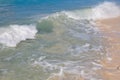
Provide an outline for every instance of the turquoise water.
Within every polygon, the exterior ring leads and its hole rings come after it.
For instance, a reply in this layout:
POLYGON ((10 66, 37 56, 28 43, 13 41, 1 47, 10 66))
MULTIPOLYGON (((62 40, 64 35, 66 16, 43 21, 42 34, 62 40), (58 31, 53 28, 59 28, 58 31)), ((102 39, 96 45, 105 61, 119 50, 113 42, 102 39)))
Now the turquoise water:
POLYGON ((27 1, 21 0, 1 0, 0 3, 0 59, 0 80, 79 80, 80 77, 82 77, 86 80, 102 80, 102 78, 98 73, 97 75, 97 70, 101 69, 103 65, 100 65, 100 60, 105 57, 104 45, 103 45, 102 41, 102 37, 103 37, 96 25, 94 21, 96 19, 102 18, 104 17, 108 19, 109 15, 114 17, 114 15, 118 16, 119 14, 119 9, 117 5, 120 1, 118 0, 108 0, 104 2, 105 0, 53 0, 25 0, 27 1), (105 11, 110 11, 109 6, 111 7, 112 6, 116 12, 112 15, 109 13, 105 11), (106 10, 104 11, 106 12, 102 13, 101 12, 101 8, 106 10), (118 3, 116 4, 107 1, 113 1, 118 3), (98 4, 102 6, 99 8, 98 4), (101 13, 101 15, 99 15, 96 13, 101 13), (94 14, 95 10, 96 14, 94 14))
POLYGON ((48 15, 52 13, 59 12, 65 10, 74 10, 84 8, 91 7, 98 4, 99 3, 106 1, 111 1, 115 2, 120 3, 120 1, 118 0, 93 0, 95 1, 91 0, 68 0, 70 1, 66 0, 0 0, 0 23, 1 25, 5 25, 16 24, 14 23, 21 24, 19 23, 23 24, 28 23, 28 24, 32 22, 33 20, 34 22, 33 17, 37 16, 42 17, 48 15))

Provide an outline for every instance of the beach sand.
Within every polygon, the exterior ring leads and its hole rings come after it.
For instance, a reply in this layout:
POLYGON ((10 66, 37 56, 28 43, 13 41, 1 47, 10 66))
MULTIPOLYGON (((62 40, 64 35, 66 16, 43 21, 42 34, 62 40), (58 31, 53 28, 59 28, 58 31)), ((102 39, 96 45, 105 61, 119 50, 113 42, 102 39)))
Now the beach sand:
POLYGON ((104 58, 101 62, 101 63, 103 66, 103 68, 100 72, 100 73, 103 77, 104 80, 120 80, 120 17, 117 17, 115 18, 100 20, 97 21, 97 24, 101 32, 104 36, 103 38, 105 39, 103 41, 106 53, 106 58, 104 58))

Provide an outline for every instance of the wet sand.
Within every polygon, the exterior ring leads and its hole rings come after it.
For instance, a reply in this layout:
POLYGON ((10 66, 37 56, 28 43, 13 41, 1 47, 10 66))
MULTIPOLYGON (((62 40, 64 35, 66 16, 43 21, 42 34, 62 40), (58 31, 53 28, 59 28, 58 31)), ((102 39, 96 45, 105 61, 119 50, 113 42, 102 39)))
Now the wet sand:
POLYGON ((109 19, 99 20, 97 21, 97 25, 98 25, 101 32, 104 36, 103 39, 104 39, 103 41, 106 53, 106 57, 101 61, 101 63, 103 66, 103 68, 100 72, 100 73, 103 77, 104 80, 120 80, 120 17, 116 17, 118 18, 113 18, 109 19))

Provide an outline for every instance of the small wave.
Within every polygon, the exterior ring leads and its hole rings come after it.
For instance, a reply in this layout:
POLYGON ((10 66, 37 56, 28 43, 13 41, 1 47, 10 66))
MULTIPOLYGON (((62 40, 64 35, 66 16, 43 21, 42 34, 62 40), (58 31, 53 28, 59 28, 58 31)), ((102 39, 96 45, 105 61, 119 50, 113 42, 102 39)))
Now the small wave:
POLYGON ((6 46, 11 47, 16 47, 17 44, 22 41, 28 39, 34 39, 35 35, 37 32, 37 31, 34 25, 10 25, 9 27, 5 28, 1 28, 0 31, 1 31, 0 36, 0 43, 6 46))
POLYGON ((41 20, 38 21, 37 28, 38 32, 42 33, 46 33, 46 32, 48 33, 53 31, 53 28, 57 26, 58 24, 62 26, 62 24, 68 24, 67 21, 71 21, 69 20, 76 22, 78 21, 76 20, 87 20, 89 23, 89 21, 94 24, 94 20, 101 19, 111 18, 115 17, 120 16, 120 8, 116 3, 112 2, 106 2, 108 1, 104 2, 96 6, 90 8, 86 8, 78 10, 68 11, 63 11, 52 14, 45 17, 39 19, 41 20))
POLYGON ((84 19, 88 20, 93 21, 91 20, 104 19, 111 18, 120 16, 120 6, 113 2, 109 2, 107 1, 105 2, 104 2, 96 6, 95 6, 88 8, 81 9, 69 11, 65 11, 57 12, 55 13, 42 18, 42 20, 41 18, 39 22, 41 25, 41 22, 44 27, 44 25, 46 26, 50 25, 50 26, 52 25, 53 27, 53 23, 55 23, 57 19, 57 21, 64 20, 62 21, 67 20, 71 20, 69 19, 78 20, 86 20, 84 19), (49 24, 43 24, 43 22, 47 22, 49 24))
POLYGON ((115 17, 120 16, 120 8, 116 3, 110 2, 104 2, 94 7, 85 9, 78 10, 72 11, 63 11, 63 13, 67 15, 69 17, 75 19, 94 19, 92 20, 101 19, 111 18, 115 17))

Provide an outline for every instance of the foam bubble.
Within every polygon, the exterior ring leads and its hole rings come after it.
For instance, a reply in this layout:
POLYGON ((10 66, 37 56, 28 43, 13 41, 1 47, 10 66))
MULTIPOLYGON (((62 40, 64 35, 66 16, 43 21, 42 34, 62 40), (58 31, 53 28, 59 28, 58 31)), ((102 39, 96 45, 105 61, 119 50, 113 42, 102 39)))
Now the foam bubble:
POLYGON ((92 9, 93 13, 93 18, 101 19, 102 17, 102 19, 106 18, 110 18, 120 16, 120 7, 116 4, 112 2, 105 2, 101 4, 100 4, 94 8, 92 9))
POLYGON ((10 25, 10 26, 6 28, 0 29, 1 30, 0 37, 0 43, 6 46, 11 47, 16 47, 17 44, 22 41, 28 39, 34 39, 35 37, 35 33, 36 35, 37 31, 34 25, 10 25))
POLYGON ((92 8, 83 9, 71 11, 64 11, 62 12, 70 18, 77 19, 77 20, 82 19, 94 19, 92 20, 99 19, 103 19, 116 17, 120 16, 120 7, 116 4, 112 2, 104 2, 100 4, 96 6, 95 6, 92 8))

